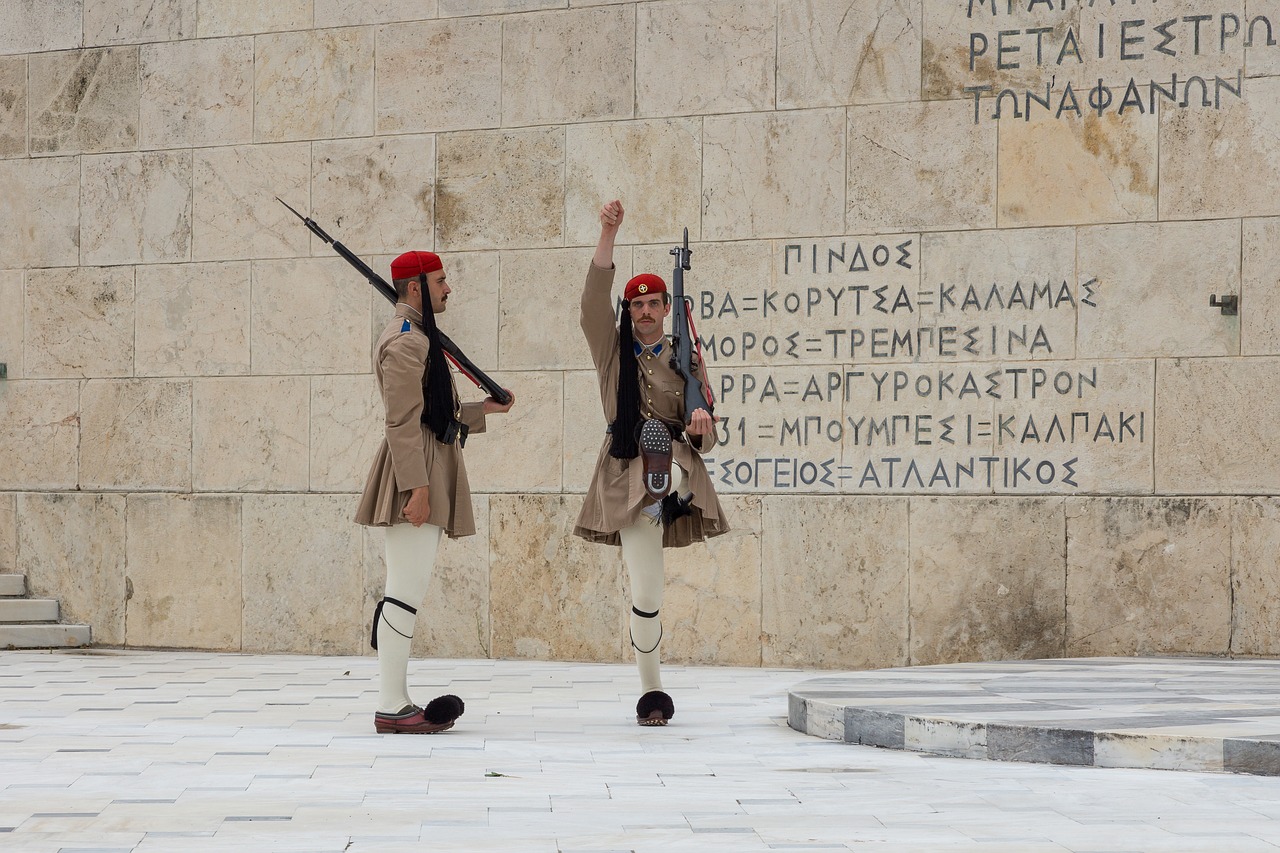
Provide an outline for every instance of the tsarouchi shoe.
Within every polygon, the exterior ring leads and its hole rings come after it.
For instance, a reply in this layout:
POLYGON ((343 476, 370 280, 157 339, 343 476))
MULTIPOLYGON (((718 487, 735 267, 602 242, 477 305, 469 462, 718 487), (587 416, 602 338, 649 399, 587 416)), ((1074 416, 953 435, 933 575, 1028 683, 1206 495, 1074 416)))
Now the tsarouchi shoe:
POLYGON ((674 715, 674 703, 670 696, 661 690, 646 692, 638 702, 636 707, 637 723, 642 726, 665 726, 674 715))
POLYGON ((642 425, 639 436, 638 443, 643 462, 643 481, 646 491, 653 500, 660 501, 666 497, 671 488, 672 438, 670 430, 665 423, 656 419, 646 419, 642 425))
POLYGON ((395 733, 428 734, 442 732, 450 729, 465 710, 465 705, 459 697, 451 694, 433 699, 424 709, 412 704, 395 713, 375 712, 375 729, 377 733, 395 733))

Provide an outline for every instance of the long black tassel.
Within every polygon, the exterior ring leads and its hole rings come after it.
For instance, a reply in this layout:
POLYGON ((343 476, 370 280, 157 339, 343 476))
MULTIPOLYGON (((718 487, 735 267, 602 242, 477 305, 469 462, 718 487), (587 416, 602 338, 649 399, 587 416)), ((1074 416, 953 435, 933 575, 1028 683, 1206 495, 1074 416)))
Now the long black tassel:
POLYGON ((641 423, 638 365, 634 350, 634 341, 628 301, 623 301, 619 331, 619 370, 616 403, 617 416, 611 427, 612 434, 610 456, 621 459, 634 459, 639 455, 638 434, 641 423))
POLYGON ((423 327, 429 341, 428 363, 424 387, 424 421, 438 440, 447 443, 446 438, 450 436, 455 419, 455 400, 451 378, 435 320, 425 275, 419 274, 423 300, 423 327))

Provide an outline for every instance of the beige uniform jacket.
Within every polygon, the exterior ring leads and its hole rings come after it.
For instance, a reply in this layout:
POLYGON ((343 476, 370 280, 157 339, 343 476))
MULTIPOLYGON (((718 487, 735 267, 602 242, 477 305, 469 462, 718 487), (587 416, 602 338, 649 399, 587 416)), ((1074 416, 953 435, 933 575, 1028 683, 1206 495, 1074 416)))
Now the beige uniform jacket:
MULTIPOLYGON (((421 324, 423 315, 405 303, 397 303, 395 318, 386 326, 373 349, 373 368, 377 385, 385 406, 385 435, 374 458, 355 518, 360 525, 385 526, 406 522, 401 513, 412 489, 425 485, 429 487, 429 523, 442 527, 452 539, 476 533, 466 468, 459 443, 441 444, 422 421, 429 343, 421 324)), ((461 404, 457 416, 475 435, 486 429, 482 402, 461 404)))
MULTIPOLYGON (((589 541, 608 544, 620 544, 619 530, 638 523, 642 509, 653 501, 645 493, 642 477, 643 461, 639 456, 628 461, 609 456, 611 436, 605 433, 585 502, 573 533, 589 541)), ((597 370, 600 393, 607 422, 615 421, 619 363, 617 330, 612 292, 615 269, 604 270, 592 264, 588 272, 581 302, 581 324, 597 370)), ((688 480, 684 490, 693 492, 692 513, 664 529, 664 547, 681 547, 726 533, 729 528, 701 455, 716 445, 715 433, 702 437, 702 444, 696 451, 683 437, 672 444, 673 461, 687 472, 688 480)), ((645 351, 640 357, 641 416, 658 418, 679 431, 685 426, 684 378, 669 366, 670 339, 664 339, 662 352, 655 356, 645 351)), ((695 366, 704 385, 707 381, 704 366, 695 366)))

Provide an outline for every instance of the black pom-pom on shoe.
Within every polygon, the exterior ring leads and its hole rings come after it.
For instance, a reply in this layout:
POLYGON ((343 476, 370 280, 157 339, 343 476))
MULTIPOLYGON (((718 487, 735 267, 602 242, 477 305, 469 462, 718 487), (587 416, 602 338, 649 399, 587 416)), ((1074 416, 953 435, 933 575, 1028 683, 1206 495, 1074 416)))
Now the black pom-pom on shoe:
POLYGON ((664 527, 668 526, 680 518, 692 515, 691 503, 694 498, 691 492, 683 498, 674 493, 670 493, 661 502, 660 518, 664 527))
POLYGON ((674 703, 670 696, 661 690, 646 692, 638 702, 636 707, 637 723, 642 726, 665 726, 674 715, 674 703))
POLYGON ((454 721, 464 713, 465 704, 457 695, 448 694, 436 698, 430 701, 423 710, 425 718, 429 721, 435 723, 446 723, 454 721))

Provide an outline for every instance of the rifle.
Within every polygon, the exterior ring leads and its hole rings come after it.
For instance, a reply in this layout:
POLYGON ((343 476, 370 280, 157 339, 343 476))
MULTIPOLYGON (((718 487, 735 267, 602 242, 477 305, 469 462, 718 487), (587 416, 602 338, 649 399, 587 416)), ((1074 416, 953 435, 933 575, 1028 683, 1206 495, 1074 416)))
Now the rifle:
MULTIPOLYGON (((304 216, 276 196, 276 199, 302 221, 311 232, 333 248, 340 256, 365 277, 374 288, 394 305, 398 300, 395 290, 391 285, 340 242, 334 240, 313 219, 304 216)), ((450 362, 464 375, 501 405, 508 403, 512 396, 476 366, 443 331, 437 329, 442 348, 450 362)), ((425 310, 431 310, 428 303, 425 310)))
POLYGON ((688 228, 683 230, 683 245, 672 248, 669 253, 676 258, 672 276, 672 296, 674 311, 672 321, 672 351, 670 366, 684 377, 685 383, 684 397, 686 408, 686 424, 691 422, 694 411, 701 409, 713 415, 714 400, 696 374, 692 366, 693 351, 698 342, 692 337, 691 302, 684 294, 683 272, 691 268, 691 252, 688 241, 688 228))

